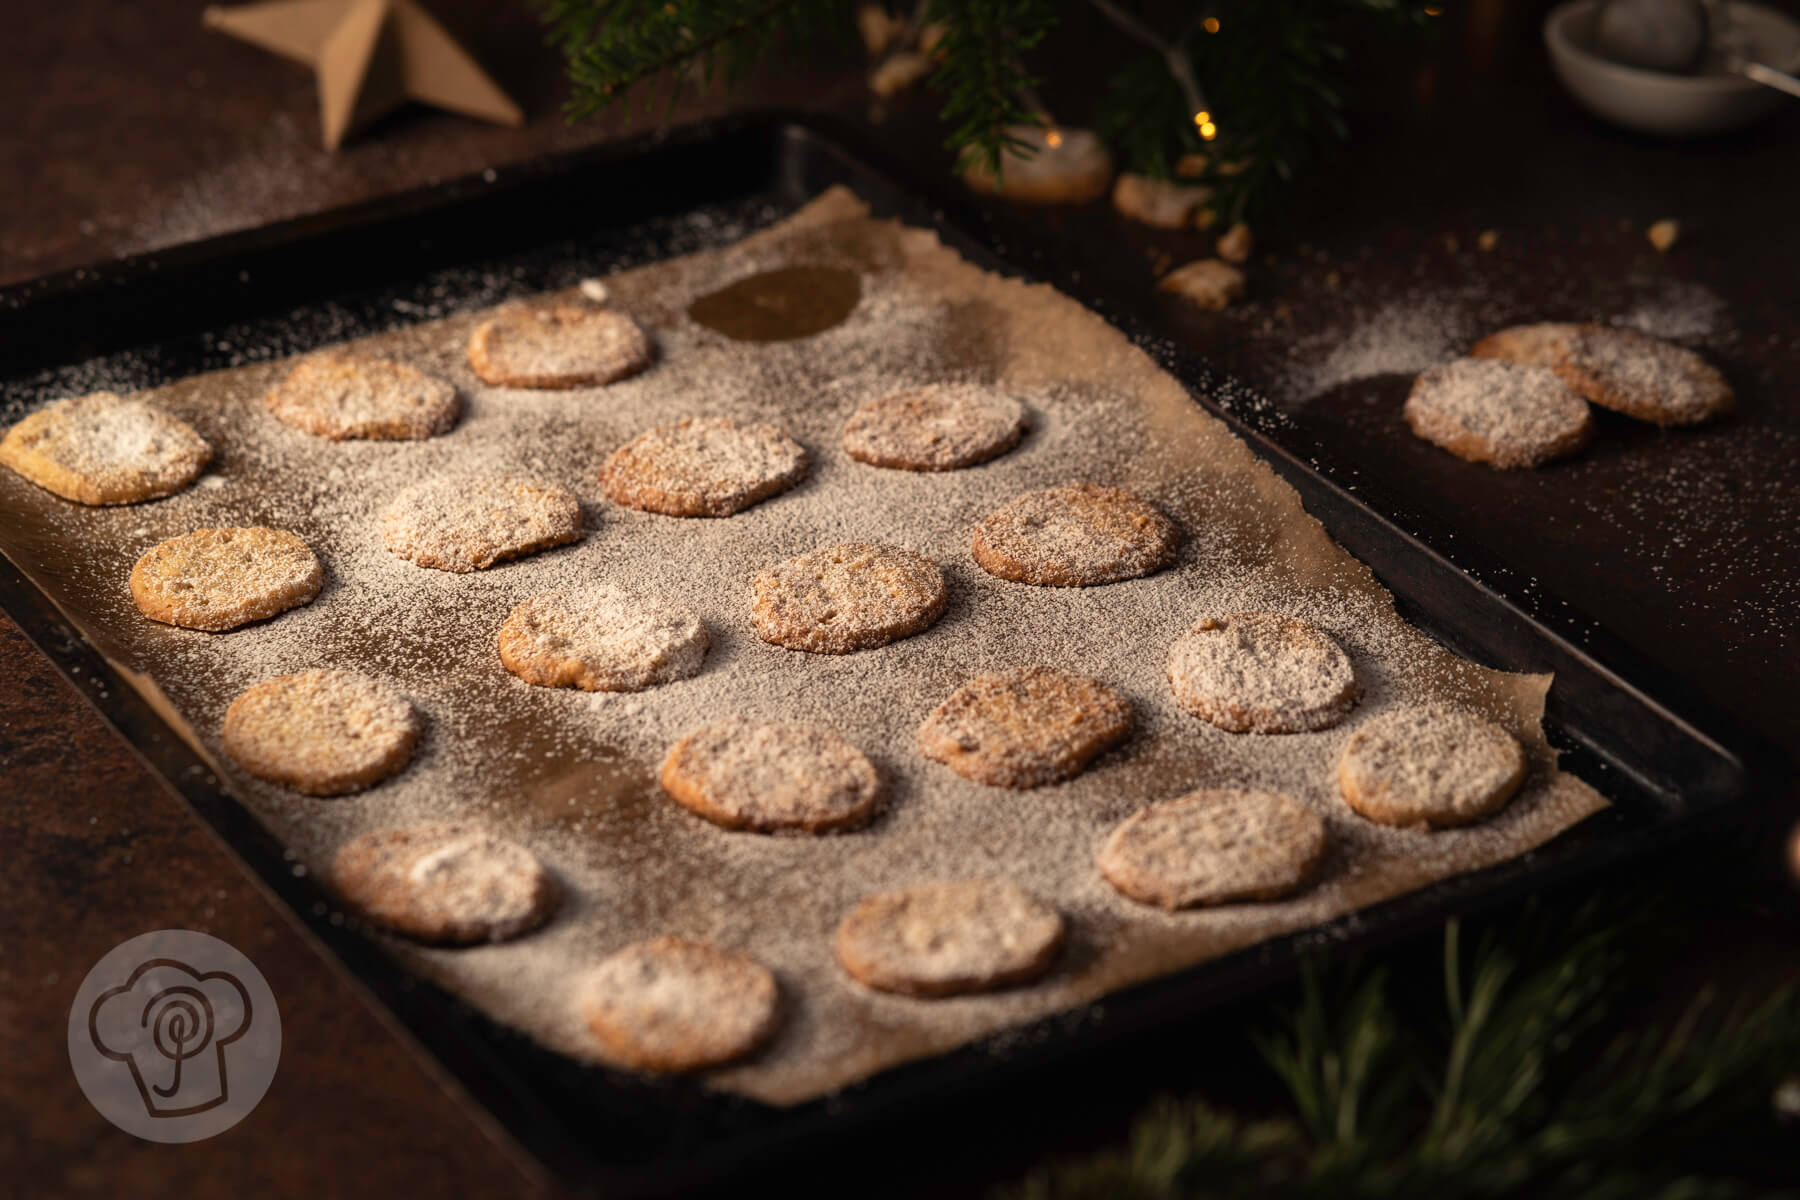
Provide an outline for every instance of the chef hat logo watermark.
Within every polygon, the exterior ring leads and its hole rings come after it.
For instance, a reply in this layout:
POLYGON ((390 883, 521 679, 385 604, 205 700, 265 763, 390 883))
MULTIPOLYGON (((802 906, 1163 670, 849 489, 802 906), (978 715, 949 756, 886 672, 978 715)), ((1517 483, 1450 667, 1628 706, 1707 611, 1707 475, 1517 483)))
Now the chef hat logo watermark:
POLYGON ((168 1143, 192 1142, 216 1135, 238 1123, 256 1107, 270 1086, 279 1060, 281 1033, 279 1012, 266 980, 244 954, 217 938, 190 930, 163 930, 130 939, 103 957, 86 976, 71 1006, 68 1029, 70 1061, 80 1087, 94 1107, 113 1124, 143 1139, 168 1143))

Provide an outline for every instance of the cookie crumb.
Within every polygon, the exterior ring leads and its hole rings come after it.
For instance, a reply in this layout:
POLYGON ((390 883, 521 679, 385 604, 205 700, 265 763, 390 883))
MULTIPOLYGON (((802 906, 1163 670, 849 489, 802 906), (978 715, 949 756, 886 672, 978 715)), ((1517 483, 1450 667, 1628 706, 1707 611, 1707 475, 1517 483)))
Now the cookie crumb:
POLYGON ((1248 261, 1253 252, 1253 236, 1247 223, 1239 221, 1217 239, 1215 247, 1219 258, 1230 264, 1242 264, 1248 261))

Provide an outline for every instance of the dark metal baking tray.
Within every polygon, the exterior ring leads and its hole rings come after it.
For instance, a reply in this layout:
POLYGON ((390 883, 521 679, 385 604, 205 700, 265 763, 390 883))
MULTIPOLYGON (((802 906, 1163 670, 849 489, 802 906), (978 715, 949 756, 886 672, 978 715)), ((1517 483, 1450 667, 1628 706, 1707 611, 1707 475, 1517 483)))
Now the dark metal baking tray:
POLYGON ((1483 583, 1479 549, 1459 550, 1457 565, 1329 480, 1317 468, 1331 448, 1311 444, 1275 407, 1159 336, 1150 303, 1075 246, 1031 246, 1000 210, 977 208, 939 182, 912 178, 861 135, 818 117, 778 113, 736 117, 472 177, 366 204, 0 290, 0 422, 75 388, 141 389, 233 363, 243 346, 271 358, 437 315, 722 242, 793 211, 834 183, 849 186, 879 214, 929 228, 982 268, 1050 282, 1119 325, 1298 489, 1308 509, 1396 595, 1403 615, 1467 657, 1506 670, 1555 672, 1545 728, 1568 768, 1612 799, 1614 805, 1536 852, 1120 993, 1079 1014, 1048 1019, 1021 1035, 890 1070, 833 1097, 786 1110, 578 1064, 544 1049, 395 966, 372 941, 334 921, 331 902, 191 751, 10 563, 0 557, 0 605, 293 915, 545 1170, 572 1189, 611 1196, 671 1194, 750 1176, 872 1139, 902 1120, 915 1127, 949 1098, 1067 1084, 1082 1059, 1289 976, 1307 946, 1368 947, 1620 862, 1698 827, 1747 812, 1781 767, 1774 753, 1682 699, 1684 690, 1579 616, 1546 616, 1483 583))

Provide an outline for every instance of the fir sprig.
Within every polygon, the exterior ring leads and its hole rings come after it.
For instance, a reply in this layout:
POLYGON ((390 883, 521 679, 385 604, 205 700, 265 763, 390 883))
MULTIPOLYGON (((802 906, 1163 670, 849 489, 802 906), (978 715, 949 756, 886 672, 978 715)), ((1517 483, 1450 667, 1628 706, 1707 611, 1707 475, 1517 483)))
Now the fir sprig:
MULTIPOLYGON (((568 109, 572 117, 586 116, 623 99, 633 85, 675 67, 694 64, 704 85, 718 78, 733 86, 777 45, 791 50, 830 29, 842 34, 845 4, 839 0, 646 0, 540 0, 551 43, 563 51, 572 87, 568 109)), ((679 75, 669 101, 679 94, 679 75)))
POLYGON ((1055 0, 931 0, 930 18, 944 23, 946 34, 941 45, 942 63, 932 77, 932 87, 943 97, 941 116, 950 127, 946 142, 951 149, 976 157, 998 178, 1004 153, 1030 153, 1033 149, 1007 131, 1017 125, 1041 125, 1047 116, 1035 94, 1038 80, 1023 67, 1023 56, 1038 45, 1056 23, 1055 0))
POLYGON ((1300 998, 1285 1022, 1257 1038, 1258 1053, 1285 1090, 1287 1112, 1250 1121, 1203 1099, 1159 1099, 1137 1120, 1125 1147, 1085 1159, 1044 1166, 1007 1193, 1016 1200, 1083 1200, 1251 1195, 1296 1198, 1490 1197, 1527 1196, 1548 1200, 1736 1198, 1769 1194, 1730 1176, 1735 1150, 1750 1140, 1780 1137, 1770 1099, 1779 1080, 1800 1071, 1800 996, 1790 987, 1723 1014, 1703 991, 1672 1028, 1639 1025, 1626 1034, 1609 1031, 1612 1003, 1628 985, 1618 908, 1592 906, 1574 919, 1539 912, 1485 941, 1465 964, 1459 923, 1446 926, 1443 951, 1445 989, 1437 1016, 1394 998, 1381 969, 1309 966, 1302 973, 1300 998))
MULTIPOLYGON (((1183 157, 1206 151, 1202 178, 1217 190, 1216 209, 1235 219, 1273 182, 1292 178, 1323 140, 1344 130, 1333 75, 1344 54, 1336 29, 1346 19, 1375 16, 1423 22, 1429 0, 1223 0, 1186 14, 1179 29, 1156 30, 1131 0, 1087 0, 1128 41, 1148 51, 1111 77, 1099 107, 1097 125, 1128 169, 1161 178, 1174 174, 1183 157), (1201 110, 1216 118, 1203 137, 1195 120, 1201 110)), ((856 0, 540 0, 551 41, 564 52, 572 85, 570 115, 584 116, 622 100, 641 82, 687 66, 704 86, 719 78, 732 85, 778 49, 789 55, 822 36, 849 37, 856 0)), ((939 97, 947 143, 963 161, 979 161, 997 175, 1005 154, 1034 152, 1009 130, 1050 120, 1029 61, 1072 0, 920 0, 907 27, 912 35, 928 20, 944 34, 932 50, 931 86, 939 97)), ((668 92, 671 105, 690 76, 677 71, 668 92)))

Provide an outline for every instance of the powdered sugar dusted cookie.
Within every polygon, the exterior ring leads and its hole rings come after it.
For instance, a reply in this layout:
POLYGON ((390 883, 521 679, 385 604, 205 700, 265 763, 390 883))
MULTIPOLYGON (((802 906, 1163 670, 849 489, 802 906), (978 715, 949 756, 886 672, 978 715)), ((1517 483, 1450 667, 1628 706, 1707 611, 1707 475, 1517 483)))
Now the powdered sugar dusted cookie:
POLYGON ((1030 667, 977 677, 947 698, 921 726, 916 739, 922 753, 980 784, 1013 788, 1031 788, 1072 778, 1099 754, 1126 738, 1133 725, 1132 709, 1123 696, 1096 680, 1045 667, 1030 667))
POLYGON ((608 497, 621 506, 680 517, 722 517, 732 515, 793 486, 805 475, 809 464, 805 449, 772 424, 746 425, 726 418, 691 418, 647 431, 613 452, 599 475, 608 497))
POLYGON ((1003 152, 998 177, 985 155, 972 152, 964 155, 958 168, 968 186, 977 191, 1033 204, 1082 204, 1104 195, 1113 176, 1114 163, 1105 143, 1091 130, 1065 127, 1051 128, 1018 123, 1007 127, 1008 148, 1003 152))
POLYGON ((384 681, 346 669, 315 669, 270 679, 249 688, 229 705, 221 734, 226 752, 252 775, 313 795, 330 796, 362 790, 400 770, 409 761, 420 734, 419 717, 408 699, 384 681))
POLYGON ((864 825, 877 811, 884 795, 880 778, 869 758, 833 732, 816 726, 729 720, 710 724, 686 735, 670 749, 659 774, 663 789, 682 806, 725 828, 768 832, 790 830, 820 833, 864 825))
POLYGON ((1351 807, 1368 819, 1385 825, 1445 827, 1470 823, 1501 809, 1517 790, 1527 773, 1527 760, 1518 742, 1502 727, 1462 710, 1436 705, 1401 708, 1373 718, 1348 741, 1338 762, 1337 775, 1340 790, 1351 807))
POLYGON ((978 528, 972 540, 972 554, 984 569, 1000 578, 1043 586, 1089 586, 1146 576, 1172 564, 1179 542, 1179 529, 1155 507, 1129 492, 1086 482, 1024 493, 992 514, 978 528))
POLYGON ((200 529, 157 544, 135 563, 128 581, 138 610, 155 621, 215 633, 267 618, 310 601, 320 592, 324 573, 316 556, 301 539, 289 532, 261 527, 200 529))
POLYGON ((814 550, 757 574, 753 580, 753 621, 760 638, 771 643, 809 652, 840 654, 879 646, 926 630, 945 611, 946 591, 942 572, 929 558, 896 547, 867 542, 849 542, 814 550))
POLYGON ((774 974, 751 958, 696 941, 667 936, 631 944, 603 961, 583 980, 581 1013, 609 1059, 625 1067, 654 1072, 685 1072, 723 1064, 751 1053, 775 1033, 780 1017, 779 989, 774 974))
POLYGON ((23 418, 0 439, 0 462, 31 482, 63 498, 89 505, 129 504, 176 493, 190 484, 212 458, 211 446, 184 422, 141 399, 121 397, 109 391, 64 399, 23 418))
POLYGON ((860 902, 842 921, 835 936, 838 962, 855 979, 878 990, 922 997, 937 997, 993 990, 1032 981, 1047 972, 1064 940, 1066 923, 1059 913, 1008 881, 971 880, 928 884, 879 893, 860 902))
POLYGON ((384 542, 390 551, 421 566, 459 573, 467 573, 579 539, 584 525, 577 497, 566 488, 521 478, 491 475, 452 475, 438 478, 402 491, 383 517, 384 542))
POLYGON ((697 674, 711 642, 708 632, 698 615, 686 608, 629 594, 609 584, 597 584, 582 589, 541 593, 516 606, 503 625, 497 638, 500 657, 506 668, 530 684, 547 687, 573 687, 588 691, 637 691, 697 674))
POLYGON ((513 939, 542 926, 556 910, 562 894, 556 882, 530 851, 517 843, 472 826, 431 824, 374 831, 357 837, 337 853, 330 872, 331 886, 350 908, 374 925, 432 944, 464 945, 513 939))
POLYGON ((1229 732, 1273 734, 1321 730, 1338 724, 1354 705, 1359 691, 1350 661, 1331 636, 1304 619, 1263 611, 1252 611, 1199 619, 1191 631, 1172 645, 1166 667, 1173 694, 1184 709, 1229 732))
POLYGON ((512 305, 476 327, 469 340, 468 357, 473 370, 483 381, 494 386, 535 389, 564 389, 610 383, 644 370, 655 356, 649 337, 634 319, 618 310, 580 305, 512 305))
POLYGON ((1174 909, 1236 901, 1277 899, 1299 890, 1314 877, 1329 843, 1323 818, 1302 803, 1284 794, 1233 789, 1203 789, 1139 810, 1121 824, 1106 841, 1097 859, 1101 874, 1122 894, 1144 903, 1174 909))
POLYGON ((933 384, 874 399, 860 406, 844 426, 843 447, 852 457, 875 466, 920 471, 943 471, 975 465, 995 458, 1015 446, 1024 432, 1025 410, 1018 400, 1001 392, 971 384, 933 384))
POLYGON ((1549 368, 1481 358, 1466 358, 1431 367, 1416 378, 1404 407, 1404 415, 1413 434, 1467 460, 1507 468, 1535 466, 1578 450, 1588 441, 1592 423, 1589 406, 1549 368))
POLYGON ((1570 339, 1567 363, 1560 373, 1572 389, 1594 403, 1638 419, 1664 426, 1697 424, 1731 412, 1735 403, 1734 392, 1721 374, 1692 351, 1630 329, 1584 325, 1570 339))
POLYGON ((447 432, 456 422, 462 404, 453 385, 401 363, 348 351, 326 351, 303 358, 264 400, 274 417, 307 433, 331 439, 416 440, 447 432))
POLYGON ((1470 350, 1471 357, 1504 360, 1523 365, 1537 366, 1560 371, 1567 361, 1571 337, 1581 327, 1573 323, 1533 323, 1503 329, 1480 340, 1470 350))
POLYGON ((1576 394, 1593 403, 1661 426, 1695 424, 1732 411, 1735 395, 1721 374, 1692 351, 1630 329, 1590 324, 1543 324, 1512 327, 1483 339, 1472 348, 1471 355, 1551 368, 1576 394))

